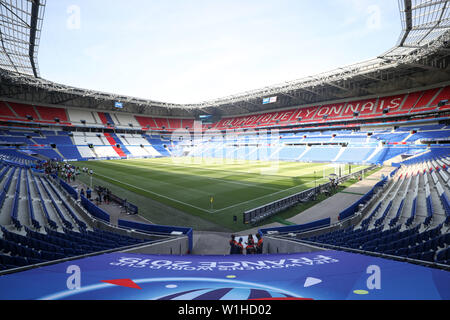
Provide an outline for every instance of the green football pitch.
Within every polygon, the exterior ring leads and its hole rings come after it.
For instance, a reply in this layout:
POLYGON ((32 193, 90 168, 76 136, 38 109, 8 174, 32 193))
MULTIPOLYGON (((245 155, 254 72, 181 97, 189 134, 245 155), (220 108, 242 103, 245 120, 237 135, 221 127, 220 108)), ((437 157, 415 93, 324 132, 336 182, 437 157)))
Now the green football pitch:
MULTIPOLYGON (((336 165, 321 163, 274 162, 191 158, 157 158, 153 159, 137 159, 79 162, 73 162, 76 166, 94 169, 94 184, 109 187, 115 193, 131 202, 137 202, 140 214, 154 223, 162 224, 183 225, 183 222, 195 228, 203 220, 223 227, 228 230, 238 230, 247 228, 242 222, 242 212, 328 182, 330 174, 339 172, 343 175, 349 173, 349 165, 342 165, 339 169, 336 165), (171 208, 191 216, 191 220, 185 216, 180 221, 171 208), (160 208, 156 203, 162 204, 165 208, 162 213, 160 208), (239 220, 233 221, 235 214, 239 220)), ((351 171, 355 172, 367 166, 351 166, 351 171)), ((85 175, 81 180, 88 184, 88 179, 85 175)))

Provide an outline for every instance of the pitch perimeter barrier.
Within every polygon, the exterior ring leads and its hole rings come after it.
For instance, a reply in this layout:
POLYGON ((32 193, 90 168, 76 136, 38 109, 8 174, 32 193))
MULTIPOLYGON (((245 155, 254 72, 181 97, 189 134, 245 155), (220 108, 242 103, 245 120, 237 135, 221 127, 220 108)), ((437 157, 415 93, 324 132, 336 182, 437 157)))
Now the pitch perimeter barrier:
POLYGON ((372 197, 376 189, 386 183, 388 179, 389 178, 385 177, 383 179, 376 184, 374 186, 370 191, 366 193, 363 197, 346 209, 341 212, 338 216, 338 220, 341 221, 351 216, 357 212, 359 208, 360 205, 365 203, 369 201, 372 197))
POLYGON ((132 229, 142 232, 147 233, 171 235, 180 235, 182 234, 188 237, 188 247, 189 251, 188 253, 192 252, 193 246, 193 233, 192 228, 184 227, 158 225, 148 224, 118 219, 118 226, 123 228, 132 229))
POLYGON ((284 235, 303 234, 308 236, 325 233, 333 231, 353 225, 357 223, 362 219, 362 215, 356 214, 359 210, 360 204, 367 207, 367 204, 374 200, 375 193, 376 189, 385 185, 389 179, 389 176, 384 176, 369 192, 354 204, 340 213, 338 217, 338 222, 332 224, 327 220, 328 218, 311 222, 307 224, 284 227, 275 227, 268 229, 262 229, 258 231, 262 235, 284 235))
MULTIPOLYGON (((243 224, 255 224, 264 220, 276 214, 292 207, 302 202, 307 202, 323 189, 329 189, 335 185, 335 182, 331 182, 331 181, 313 188, 308 189, 287 197, 244 212, 243 215, 243 224)), ((376 166, 374 165, 369 167, 347 175, 337 179, 337 184, 341 183, 354 177, 362 175, 367 172, 373 170, 376 166)))
POLYGON ((326 218, 324 219, 323 219, 304 224, 300 225, 296 225, 281 227, 277 227, 261 229, 258 231, 261 235, 270 234, 273 232, 278 233, 295 233, 302 232, 314 229, 321 227, 325 227, 330 226, 331 222, 331 218, 326 218))
POLYGON ((101 220, 109 223, 110 221, 110 215, 87 199, 87 198, 82 195, 80 197, 82 206, 93 216, 101 220))
POLYGON ((123 199, 109 191, 108 189, 101 186, 95 186, 94 189, 100 196, 102 198, 105 193, 109 196, 109 200, 114 202, 118 204, 123 207, 126 211, 127 213, 132 214, 138 214, 138 207, 135 205, 129 202, 125 199, 123 199))

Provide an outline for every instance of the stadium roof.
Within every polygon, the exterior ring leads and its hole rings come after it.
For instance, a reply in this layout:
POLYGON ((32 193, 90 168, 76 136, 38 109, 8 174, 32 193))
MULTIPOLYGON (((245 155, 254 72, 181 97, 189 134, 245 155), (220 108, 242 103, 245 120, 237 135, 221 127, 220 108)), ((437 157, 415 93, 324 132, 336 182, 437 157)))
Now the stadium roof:
POLYGON ((35 0, 11 1, 0 0, 0 68, 8 70, 20 74, 28 76, 39 77, 39 72, 37 62, 38 48, 46 0, 35 0))
POLYGON ((449 1, 431 1, 417 0, 411 1, 399 0, 399 5, 400 9, 403 13, 401 21, 402 21, 403 31, 398 46, 403 47, 416 48, 425 45, 431 41, 436 39, 444 34, 450 26, 449 14, 450 12, 449 1))
POLYGON ((450 0, 398 0, 402 23, 402 28, 398 43, 390 50, 373 59, 315 75, 221 98, 209 100, 194 104, 176 104, 77 88, 55 83, 38 77, 36 58, 36 47, 45 4, 45 0, 2 1, 2 9, 18 13, 7 19, 0 21, 3 43, 7 42, 11 47, 0 47, 2 85, 0 89, 0 94, 13 98, 45 103, 109 110, 114 110, 114 101, 121 101, 124 106, 123 111, 164 116, 192 116, 202 113, 208 113, 222 115, 236 115, 292 106, 312 104, 358 96, 379 94, 446 81, 450 78, 449 68, 450 58, 450 0), (21 27, 20 36, 4 40, 5 29, 11 31, 21 27), (277 103, 262 105, 262 98, 277 96, 277 103))

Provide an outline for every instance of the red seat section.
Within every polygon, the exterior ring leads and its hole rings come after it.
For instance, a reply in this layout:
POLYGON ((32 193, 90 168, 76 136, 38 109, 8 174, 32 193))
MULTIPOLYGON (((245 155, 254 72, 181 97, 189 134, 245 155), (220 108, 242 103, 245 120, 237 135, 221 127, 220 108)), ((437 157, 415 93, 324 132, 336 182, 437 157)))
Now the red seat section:
POLYGON ((102 124, 107 125, 108 121, 106 117, 105 113, 101 112, 98 112, 99 117, 102 122, 102 124))
POLYGON ((141 126, 143 128, 158 129, 158 127, 155 122, 153 118, 149 117, 139 116, 135 116, 136 119, 141 126))
POLYGON ((377 107, 377 99, 367 99, 369 100, 365 100, 354 102, 358 106, 359 118, 366 118, 373 117, 373 115, 377 107))
POLYGON ((154 120, 157 126, 157 128, 162 129, 164 127, 166 129, 170 128, 169 127, 169 126, 168 122, 166 118, 154 118, 154 120))
POLYGON ((441 89, 439 88, 434 88, 436 89, 431 89, 424 91, 421 97, 417 102, 413 109, 412 108, 411 112, 420 112, 434 109, 436 107, 429 107, 429 105, 432 101, 432 100, 441 89))
MULTIPOLYGON (((431 103, 431 106, 437 106, 440 101, 445 100, 450 100, 450 86, 446 86, 448 87, 443 88, 436 97, 431 103)), ((450 102, 448 102, 445 104, 449 106, 450 102)))
POLYGON ((36 109, 39 114, 41 119, 44 120, 48 120, 52 121, 56 118, 60 119, 61 122, 68 122, 67 114, 65 109, 61 108, 46 107, 40 106, 35 106, 36 109))
POLYGON ((251 128, 261 126, 265 126, 274 125, 276 124, 276 120, 272 120, 276 117, 274 116, 278 113, 273 112, 271 113, 267 113, 260 115, 253 115, 236 118, 235 121, 236 126, 248 128, 251 128))
POLYGON ((171 129, 180 129, 181 127, 181 119, 168 119, 168 126, 169 124, 168 128, 171 129))
POLYGON ((282 125, 290 123, 292 118, 296 112, 298 110, 296 109, 290 109, 292 110, 281 111, 274 113, 272 118, 271 119, 271 123, 275 125, 282 125))
MULTIPOLYGON (((442 87, 409 93, 362 100, 340 102, 332 104, 309 106, 279 111, 272 111, 263 113, 224 118, 217 122, 209 124, 199 122, 199 128, 217 130, 240 129, 248 129, 268 127, 278 127, 290 125, 314 123, 325 125, 330 121, 342 121, 354 118, 357 112, 359 119, 370 118, 376 118, 383 119, 383 115, 406 115, 412 112, 416 113, 435 109, 440 101, 450 99, 450 86, 442 87), (388 110, 387 114, 383 110, 388 110)), ((62 125, 70 125, 68 112, 65 108, 36 106, 10 102, 0 102, 0 119, 9 121, 14 120, 27 122, 27 115, 33 116, 34 122, 47 123, 54 123, 54 118, 59 118, 62 125)), ((164 129, 169 132, 188 127, 190 131, 195 129, 196 122, 192 119, 169 118, 138 115, 134 117, 143 130, 160 130, 164 129)), ((108 122, 114 124, 113 119, 108 112, 98 112, 98 117, 105 126, 108 122)), ((446 103, 441 109, 450 109, 450 104, 446 103)))
POLYGON ((5 102, 0 102, 0 116, 5 117, 10 117, 14 118, 16 117, 9 107, 5 102))
POLYGON ((339 104, 334 104, 324 105, 320 107, 315 115, 314 119, 320 120, 324 119, 325 116, 328 120, 340 117, 343 113, 344 112, 346 103, 341 103, 339 104))
MULTIPOLYGON (((245 127, 247 128, 258 125, 258 121, 261 121, 261 118, 257 116, 258 115, 254 116, 250 115, 252 116, 243 116, 235 118, 233 120, 232 126, 235 127, 245 127)), ((264 122, 268 122, 272 116, 271 114, 265 114, 265 117, 264 122)))
POLYGON ((405 110, 408 112, 415 106, 417 102, 420 98, 422 94, 422 92, 414 92, 408 94, 401 108, 401 110, 405 110))
POLYGON ((28 115, 32 116, 33 118, 33 120, 39 120, 39 117, 35 111, 33 106, 31 105, 19 104, 21 103, 8 102, 8 103, 11 107, 17 114, 20 118, 22 118, 26 119, 28 115))
POLYGON ((297 120, 298 121, 301 117, 301 122, 308 122, 313 121, 315 115, 319 108, 318 106, 309 106, 311 107, 306 107, 298 109, 294 114, 292 118, 293 120, 297 120))
MULTIPOLYGON (((247 128, 249 129, 262 126, 274 126, 288 124, 297 112, 296 108, 291 110, 289 110, 253 115, 243 116, 232 118, 225 118, 219 121, 215 127, 215 129, 219 129, 223 130, 231 128, 247 128)), ((214 127, 214 125, 211 126, 214 127)))
POLYGON ((194 120, 190 119, 183 119, 182 122, 182 128, 184 128, 188 127, 190 129, 194 128, 194 120))
POLYGON ((388 109, 390 115, 395 114, 407 114, 409 110, 404 110, 402 111, 401 107, 404 100, 406 99, 407 95, 403 94, 404 95, 399 95, 381 98, 378 101, 377 107, 374 116, 379 116, 383 114, 383 110, 388 109))
POLYGON ((217 122, 216 129, 223 129, 228 126, 229 123, 231 119, 231 122, 233 118, 225 118, 221 119, 218 123, 217 122))
MULTIPOLYGON (((403 94, 392 96, 331 104, 320 106, 313 106, 296 109, 252 115, 229 118, 225 118, 221 120, 213 127, 219 130, 242 128, 251 128, 313 122, 323 123, 332 120, 341 120, 352 119, 357 112, 359 118, 382 117, 386 108, 388 111, 389 115, 402 114, 407 114, 413 107, 421 105, 422 101, 427 101, 425 105, 427 105, 431 98, 435 96, 439 89, 435 89, 429 92, 417 92, 409 94, 403 94)), ((442 97, 447 96, 443 92, 442 97)))

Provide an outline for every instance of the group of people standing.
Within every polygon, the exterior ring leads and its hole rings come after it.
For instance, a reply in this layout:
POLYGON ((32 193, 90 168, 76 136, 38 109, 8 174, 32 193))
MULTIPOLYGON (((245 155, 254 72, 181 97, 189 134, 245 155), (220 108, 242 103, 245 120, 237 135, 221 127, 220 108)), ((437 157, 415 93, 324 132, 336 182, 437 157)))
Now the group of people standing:
POLYGON ((80 195, 84 196, 89 200, 91 200, 92 194, 92 190, 88 187, 87 187, 86 191, 86 195, 84 190, 83 187, 80 191, 80 195))
POLYGON ((252 234, 250 234, 247 239, 247 241, 244 245, 243 240, 241 236, 237 242, 235 234, 231 236, 231 240, 229 241, 230 247, 230 254, 244 254, 244 249, 246 254, 262 254, 263 246, 263 240, 260 234, 256 234, 257 242, 255 243, 254 239, 252 234))
POLYGON ((94 188, 97 193, 97 195, 96 199, 97 205, 102 204, 102 202, 103 202, 108 205, 111 200, 111 192, 108 188, 100 187, 102 186, 98 186, 94 188))
POLYGON ((56 174, 67 182, 69 183, 73 181, 75 181, 76 176, 80 174, 80 168, 70 164, 66 163, 61 163, 54 161, 48 161, 42 164, 42 168, 43 168, 45 173, 49 175, 54 174, 56 174))

